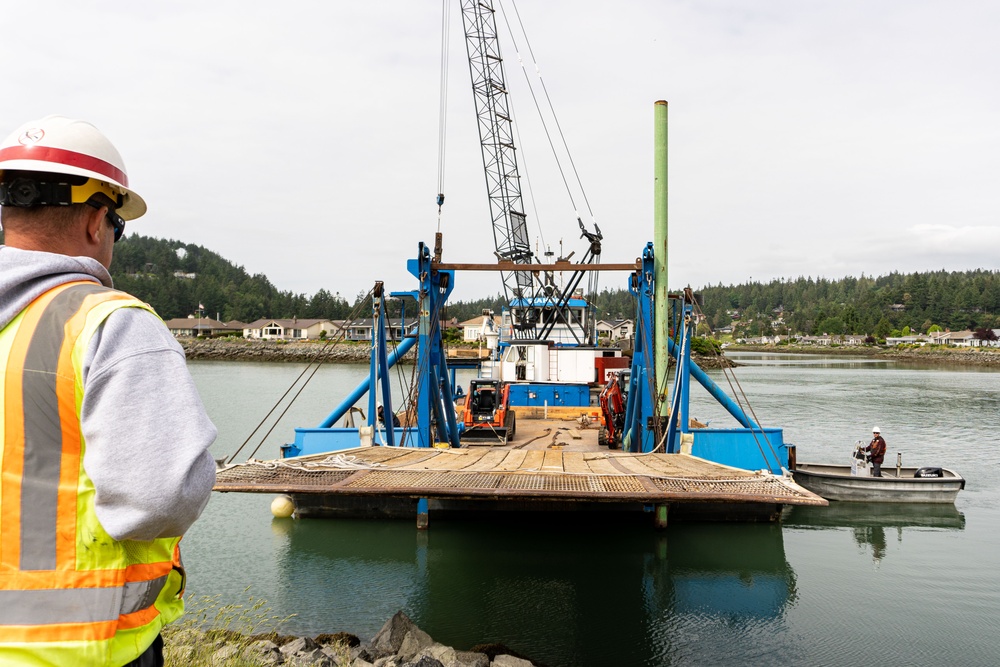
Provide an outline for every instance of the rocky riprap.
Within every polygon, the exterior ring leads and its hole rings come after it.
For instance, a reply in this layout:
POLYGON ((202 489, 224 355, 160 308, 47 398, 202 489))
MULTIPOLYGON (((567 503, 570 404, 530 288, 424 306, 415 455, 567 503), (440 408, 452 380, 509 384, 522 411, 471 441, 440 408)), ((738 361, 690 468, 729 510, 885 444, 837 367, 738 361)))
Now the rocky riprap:
MULTIPOLYGON (((401 611, 393 616, 369 642, 363 643, 355 636, 347 633, 325 634, 315 638, 271 635, 259 637, 244 637, 233 634, 224 640, 220 640, 211 657, 212 665, 236 664, 260 666, 315 667, 543 667, 514 653, 501 644, 484 644, 472 647, 469 651, 456 650, 436 642, 401 611)), ((182 632, 169 638, 172 652, 184 651, 175 644, 182 643, 195 645, 207 642, 206 636, 182 632)))
MULTIPOLYGON (((325 362, 338 363, 367 363, 370 358, 370 345, 363 343, 328 343, 321 341, 297 342, 273 341, 235 338, 205 339, 182 338, 177 340, 182 346, 188 359, 212 360, 260 361, 309 362, 321 359, 325 362)), ((415 353, 412 349, 403 359, 415 358, 415 353)))

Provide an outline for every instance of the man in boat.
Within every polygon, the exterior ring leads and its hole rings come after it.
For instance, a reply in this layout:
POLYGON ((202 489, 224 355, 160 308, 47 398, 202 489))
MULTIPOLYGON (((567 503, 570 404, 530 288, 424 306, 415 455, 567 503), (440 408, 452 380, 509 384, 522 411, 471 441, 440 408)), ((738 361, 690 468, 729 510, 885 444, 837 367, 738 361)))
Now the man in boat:
POLYGON ((0 211, 5 245, 0 246, 0 356, 6 375, 0 389, 5 424, 0 436, 0 517, 0 590, 5 601, 0 633, 0 664, 33 664, 149 667, 163 664, 161 629, 183 613, 184 576, 178 542, 207 504, 215 479, 215 464, 207 449, 217 436, 187 369, 183 350, 148 304, 113 288, 109 271, 115 243, 121 238, 126 223, 147 211, 143 199, 131 189, 120 153, 96 127, 83 121, 51 116, 23 125, 0 144, 0 211))
POLYGON ((873 438, 870 444, 863 449, 868 453, 868 459, 872 464, 873 467, 872 476, 877 477, 881 477, 881 467, 887 448, 885 440, 881 436, 879 426, 873 427, 873 438))

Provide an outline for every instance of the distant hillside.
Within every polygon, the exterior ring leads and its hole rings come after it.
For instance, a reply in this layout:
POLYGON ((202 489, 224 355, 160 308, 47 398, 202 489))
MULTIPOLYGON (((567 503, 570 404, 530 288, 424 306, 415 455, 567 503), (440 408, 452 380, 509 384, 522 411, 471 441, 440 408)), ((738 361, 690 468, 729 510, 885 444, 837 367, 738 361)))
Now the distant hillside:
POLYGON ((236 320, 247 322, 264 317, 285 318, 289 317, 343 319, 349 315, 352 306, 343 298, 323 289, 311 296, 278 290, 263 274, 250 275, 241 267, 198 245, 128 234, 115 247, 111 271, 116 288, 126 291, 147 302, 165 319, 187 316, 196 312, 201 304, 205 314, 225 321, 236 320))
MULTIPOLYGON (((700 290, 704 300, 702 309, 712 330, 735 324, 747 335, 788 332, 802 334, 870 334, 881 337, 906 327, 923 333, 933 326, 955 330, 1000 328, 1000 271, 979 270, 956 272, 938 271, 833 280, 807 277, 759 283, 709 286, 700 290)), ((264 317, 288 317, 342 319, 348 317, 359 297, 350 300, 324 289, 311 296, 278 290, 263 273, 253 275, 214 252, 200 246, 173 240, 157 239, 130 233, 116 245, 111 271, 116 286, 150 303, 165 320, 195 313, 201 303, 204 314, 226 320, 252 321, 264 317)), ((598 319, 634 318, 634 305, 627 289, 602 290, 595 299, 598 319)), ((504 299, 499 294, 478 300, 452 302, 447 308, 447 317, 462 321, 480 315, 484 308, 499 313, 504 299)))
POLYGON ((1000 272, 983 270, 959 272, 942 271, 906 274, 896 273, 878 277, 845 278, 838 280, 804 278, 725 286, 711 286, 701 290, 704 300, 703 310, 714 330, 739 321, 747 335, 762 335, 783 327, 792 333, 817 334, 866 334, 884 337, 892 331, 908 327, 915 332, 926 332, 933 326, 956 330, 1000 328, 1000 272))

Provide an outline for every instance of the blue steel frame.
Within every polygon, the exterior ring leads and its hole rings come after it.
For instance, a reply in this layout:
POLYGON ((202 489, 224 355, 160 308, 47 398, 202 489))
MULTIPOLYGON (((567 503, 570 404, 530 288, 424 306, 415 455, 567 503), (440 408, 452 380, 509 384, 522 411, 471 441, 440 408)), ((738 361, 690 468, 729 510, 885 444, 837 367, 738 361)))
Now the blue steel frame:
POLYGON ((418 249, 418 258, 408 260, 407 270, 419 280, 418 291, 395 292, 390 295, 405 300, 412 299, 417 304, 419 315, 416 335, 407 336, 390 355, 387 350, 385 325, 387 321, 381 284, 377 284, 373 307, 374 326, 369 377, 364 380, 315 428, 295 428, 295 443, 282 446, 281 457, 287 458, 354 448, 360 445, 360 432, 358 428, 333 426, 368 392, 368 409, 367 424, 373 428, 373 437, 378 444, 393 445, 399 442, 408 446, 431 447, 437 442, 459 447, 459 427, 454 407, 455 394, 453 390, 456 375, 448 368, 440 328, 440 317, 442 309, 453 289, 454 271, 431 271, 431 253, 422 242, 418 249), (388 415, 392 415, 391 392, 387 371, 416 344, 418 348, 418 370, 417 427, 379 428, 377 422, 375 389, 381 380, 382 403, 388 415))
MULTIPOLYGON (((680 333, 677 344, 671 338, 666 341, 668 352, 677 361, 669 414, 679 417, 669 419, 663 442, 663 452, 676 453, 681 451, 681 434, 691 433, 693 437, 692 454, 724 464, 747 469, 766 469, 778 475, 788 464, 788 450, 783 442, 781 429, 762 428, 747 416, 743 408, 729 398, 690 357, 691 340, 694 330, 693 305, 685 295, 675 301, 673 310, 674 330, 680 333), (689 415, 690 384, 692 376, 739 422, 742 428, 726 429, 691 429, 689 415)), ((630 275, 629 289, 636 301, 636 326, 622 447, 625 451, 646 453, 656 449, 656 425, 659 421, 656 398, 661 380, 655 377, 654 302, 653 243, 648 243, 643 252, 640 271, 630 275)))
MULTIPOLYGON (((384 302, 379 294, 372 308, 376 320, 370 376, 316 429, 296 429, 296 443, 282 447, 283 458, 356 447, 359 443, 359 429, 332 427, 365 393, 369 392, 369 425, 376 426, 375 393, 369 391, 382 378, 382 403, 391 411, 388 371, 414 344, 418 344, 418 375, 417 428, 386 429, 384 444, 394 444, 401 437, 408 446, 431 447, 440 442, 458 448, 460 429, 454 409, 455 377, 448 367, 440 329, 440 313, 454 286, 454 271, 432 271, 430 249, 421 242, 417 258, 408 261, 407 270, 419 280, 419 291, 392 293, 403 300, 412 298, 418 305, 419 316, 416 336, 407 336, 391 355, 386 350, 384 302)), ((674 330, 680 332, 679 342, 667 339, 668 353, 678 360, 670 403, 671 413, 680 419, 669 419, 663 439, 663 452, 674 453, 681 451, 681 434, 693 434, 692 455, 746 469, 766 469, 777 474, 788 465, 788 450, 782 440, 782 429, 761 428, 690 359, 690 342, 694 327, 693 304, 681 298, 673 310, 674 330), (690 378, 696 379, 743 427, 733 429, 690 429, 689 416, 690 378)), ((656 447, 656 427, 659 422, 657 394, 662 390, 655 375, 653 244, 648 243, 643 253, 640 271, 630 275, 629 291, 636 299, 636 329, 622 446, 627 452, 652 452, 656 447)))
POLYGON ((453 447, 459 447, 459 431, 453 400, 452 375, 449 371, 440 328, 440 314, 445 303, 454 288, 454 270, 431 270, 431 250, 421 241, 418 250, 418 258, 408 260, 407 267, 410 274, 419 279, 419 292, 393 293, 393 297, 407 295, 416 299, 419 305, 418 344, 418 366, 419 390, 417 404, 417 447, 431 447, 436 442, 447 443, 453 447))

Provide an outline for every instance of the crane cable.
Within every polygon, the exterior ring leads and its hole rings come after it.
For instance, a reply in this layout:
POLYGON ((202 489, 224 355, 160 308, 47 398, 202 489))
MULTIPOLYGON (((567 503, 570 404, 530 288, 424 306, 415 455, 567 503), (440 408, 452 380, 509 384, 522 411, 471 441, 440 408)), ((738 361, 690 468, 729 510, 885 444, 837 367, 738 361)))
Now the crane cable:
POLYGON ((442 208, 445 197, 443 192, 444 184, 447 125, 447 95, 448 89, 449 35, 451 8, 451 0, 442 0, 441 51, 441 58, 439 112, 438 163, 437 185, 438 191, 436 201, 438 209, 437 232, 441 232, 441 224, 442 208))
MULTIPOLYGON (((567 142, 536 60, 518 11, 513 0, 509 0, 521 33, 524 37, 528 55, 535 68, 537 77, 564 150, 568 159, 588 213, 596 225, 596 220, 591 207, 567 142)), ((571 203, 579 218, 578 208, 569 186, 567 179, 560 161, 547 124, 542 113, 538 100, 521 56, 518 44, 501 0, 498 4, 514 45, 515 50, 535 106, 541 120, 545 134, 556 160, 558 168, 571 203)))

